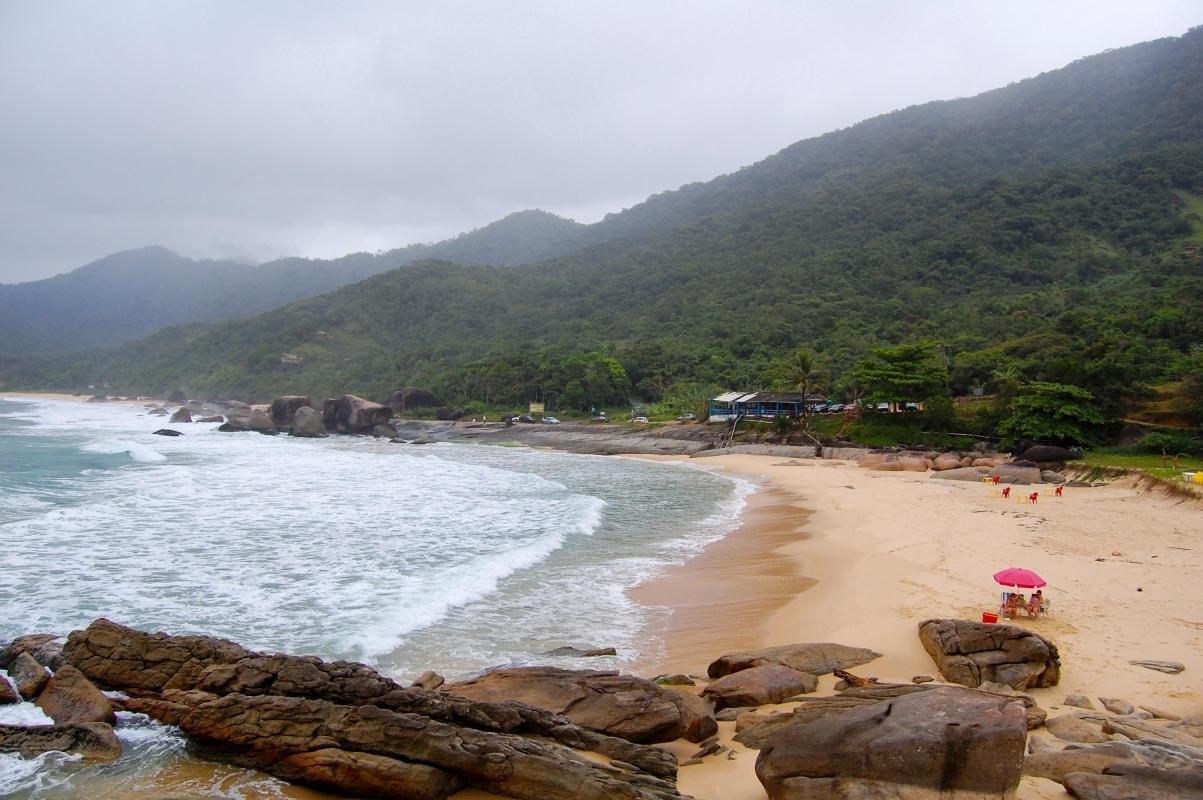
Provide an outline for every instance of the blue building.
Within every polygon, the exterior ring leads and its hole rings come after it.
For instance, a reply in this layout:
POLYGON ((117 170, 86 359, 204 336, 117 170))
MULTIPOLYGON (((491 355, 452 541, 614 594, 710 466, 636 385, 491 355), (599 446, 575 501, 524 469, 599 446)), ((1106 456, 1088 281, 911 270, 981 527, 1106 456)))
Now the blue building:
POLYGON ((794 417, 802 416, 805 406, 813 407, 827 402, 824 397, 813 395, 806 397, 799 393, 751 392, 729 392, 711 399, 709 406, 709 420, 719 422, 732 421, 738 418, 770 420, 781 416, 794 417))

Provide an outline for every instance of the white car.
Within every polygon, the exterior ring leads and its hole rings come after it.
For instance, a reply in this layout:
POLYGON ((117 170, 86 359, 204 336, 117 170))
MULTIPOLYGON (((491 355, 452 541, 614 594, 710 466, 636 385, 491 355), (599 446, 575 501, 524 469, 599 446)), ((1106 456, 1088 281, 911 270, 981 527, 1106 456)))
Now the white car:
POLYGON ((543 416, 542 419, 542 423, 547 424, 560 424, 561 422, 559 419, 553 416, 543 416))
POLYGON ((636 423, 645 424, 649 423, 649 419, 645 416, 637 416, 632 418, 632 422, 636 423))

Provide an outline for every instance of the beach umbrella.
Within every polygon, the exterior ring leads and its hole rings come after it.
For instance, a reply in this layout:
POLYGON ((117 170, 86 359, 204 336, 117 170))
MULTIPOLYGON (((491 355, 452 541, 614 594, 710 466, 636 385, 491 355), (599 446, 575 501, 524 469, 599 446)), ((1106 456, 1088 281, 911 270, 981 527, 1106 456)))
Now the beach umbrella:
POLYGON ((1012 567, 994 574, 994 578, 999 585, 1030 589, 1046 586, 1046 581, 1033 571, 1016 567, 1012 567))

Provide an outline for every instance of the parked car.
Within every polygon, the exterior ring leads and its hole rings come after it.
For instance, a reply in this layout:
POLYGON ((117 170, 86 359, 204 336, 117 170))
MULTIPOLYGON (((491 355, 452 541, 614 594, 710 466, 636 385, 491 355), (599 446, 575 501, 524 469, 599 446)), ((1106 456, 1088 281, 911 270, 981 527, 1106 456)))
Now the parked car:
POLYGON ((591 422, 600 423, 605 423, 609 422, 608 417, 603 414, 598 414, 591 417, 591 422))
POLYGON ((832 404, 828 406, 828 413, 837 413, 842 412, 844 406, 841 404, 832 404))
POLYGON ((692 421, 697 419, 697 415, 692 412, 686 412, 678 417, 679 420, 684 421, 692 421))
POLYGON ((527 414, 519 416, 516 418, 518 422, 532 424, 536 422, 532 415, 527 414))
POLYGON ((880 412, 889 412, 889 403, 883 402, 876 405, 876 410, 880 412))
POLYGON ((648 417, 644 416, 637 416, 632 418, 632 422, 636 423, 645 424, 649 423, 648 417))
POLYGON ((812 410, 813 413, 825 413, 828 409, 828 404, 819 404, 814 406, 812 410))
POLYGON ((545 424, 561 424, 561 421, 557 418, 553 416, 543 416, 541 421, 545 424))
POLYGON ((905 405, 905 411, 918 411, 919 407, 916 402, 907 402, 905 405))

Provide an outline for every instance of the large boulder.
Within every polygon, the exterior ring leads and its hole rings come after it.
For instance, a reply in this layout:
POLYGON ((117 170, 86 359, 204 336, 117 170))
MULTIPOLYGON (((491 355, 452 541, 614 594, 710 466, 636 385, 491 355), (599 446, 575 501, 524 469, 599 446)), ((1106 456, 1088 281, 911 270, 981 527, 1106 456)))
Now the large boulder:
POLYGON ((962 458, 954 454, 941 454, 933 460, 933 469, 937 471, 945 471, 959 468, 963 466, 969 466, 969 464, 962 464, 962 458))
POLYGON ((1005 685, 1021 691, 1031 688, 1056 686, 1060 677, 1060 658, 1056 647, 1044 637, 1013 625, 989 624, 953 619, 934 619, 920 623, 919 634, 922 644, 934 661, 945 680, 965 686, 976 687, 987 681, 1005 685))
POLYGON ((311 398, 307 396, 282 396, 276 398, 271 404, 269 413, 273 424, 278 430, 288 430, 292 427, 294 416, 300 408, 312 408, 311 398))
POLYGON ((1065 714, 1046 720, 1045 728, 1056 737, 1064 741, 1080 743, 1098 743, 1110 741, 1110 737, 1104 732, 1102 723, 1095 722, 1073 714, 1065 714))
POLYGON ((395 412, 399 413, 418 408, 436 408, 443 405, 443 401, 433 393, 427 390, 415 387, 406 387, 392 393, 387 404, 395 412))
POLYGON ((38 663, 29 652, 21 652, 8 668, 9 676, 21 698, 28 701, 38 696, 50 680, 51 674, 46 667, 38 663))
POLYGON ((756 760, 756 773, 771 800, 801 800, 869 798, 953 797, 959 792, 998 797, 1015 790, 1021 776, 1026 734, 1024 706, 1006 698, 957 687, 935 687, 781 729, 766 741, 756 760))
POLYGON ((107 697, 75 667, 68 665, 55 672, 38 696, 36 702, 39 708, 57 724, 103 722, 111 725, 116 723, 114 710, 107 697))
POLYGON ((24 726, 0 724, 0 752, 17 754, 24 758, 33 758, 44 753, 55 751, 82 756, 86 761, 103 762, 116 760, 121 754, 120 742, 110 725, 103 723, 72 723, 59 725, 24 726))
POLYGON ((310 406, 304 406, 297 409, 293 414, 289 431, 290 436, 306 438, 323 438, 327 436, 326 428, 320 413, 310 406))
POLYGON ((988 472, 990 477, 998 477, 1001 482, 1019 485, 1025 485, 1038 484, 1042 482, 1041 468, 1034 466, 1028 466, 1012 463, 1004 463, 996 466, 988 472))
POLYGON ((920 454, 896 453, 867 453, 858 457, 858 467, 880 471, 907 471, 926 472, 933 464, 932 460, 920 454))
POLYGON ((237 432, 252 431, 262 433, 276 433, 275 426, 267 412, 257 409, 252 409, 246 416, 232 417, 216 429, 221 432, 237 432))
POLYGON ((715 709, 755 706, 779 703, 794 696, 813 692, 817 687, 817 677, 813 674, 796 670, 777 664, 767 664, 729 674, 712 682, 702 691, 702 697, 714 703, 715 709))
POLYGON ((189 423, 193 422, 191 413, 187 407, 181 407, 171 415, 169 422, 174 423, 189 423))
POLYGON ((710 678, 718 678, 739 671, 770 664, 775 664, 817 676, 832 673, 835 669, 845 670, 870 662, 882 655, 869 649, 825 642, 821 643, 801 643, 770 647, 723 655, 710 664, 707 671, 710 678))
MULTIPOLYGON (((520 741, 514 746, 551 747, 550 768, 564 748, 595 752, 633 767, 628 776, 632 782, 672 780, 676 773, 675 756, 655 748, 585 729, 544 709, 518 702, 490 703, 400 685, 361 664, 308 657, 259 654, 228 641, 206 637, 143 633, 102 619, 70 635, 64 652, 71 661, 102 687, 121 690, 148 700, 127 701, 127 707, 173 725, 182 710, 174 705, 153 705, 155 697, 205 695, 194 700, 198 705, 212 698, 231 698, 229 715, 255 727, 246 734, 253 738, 269 733, 259 729, 250 699, 290 698, 345 707, 385 709, 419 727, 429 721, 441 723, 439 737, 461 730, 496 734, 520 741)), ((244 744, 222 738, 221 749, 243 759, 244 744)), ((428 763, 421 740, 405 745, 412 749, 410 760, 428 763)), ((288 767, 262 763, 253 752, 249 758, 268 771, 286 778, 288 767)), ((481 752, 458 748, 461 759, 489 758, 481 752)), ((443 739, 425 743, 438 748, 454 746, 443 739)), ((674 795, 619 795, 615 797, 661 797, 674 795)), ((540 798, 537 793, 512 796, 540 798)), ((306 742, 308 748, 320 742, 306 742)))
POLYGON ((520 701, 561 715, 586 728, 641 743, 665 742, 683 738, 696 742, 706 739, 718 730, 710 708, 683 692, 660 686, 646 679, 613 671, 570 670, 544 666, 497 669, 471 680, 445 685, 441 689, 450 694, 489 702, 520 701))
POLYGON ((18 689, 14 684, 0 675, 0 706, 20 703, 22 699, 18 689))
POLYGON ((1044 445, 1037 445, 1027 449, 1019 455, 1020 459, 1037 463, 1063 463, 1069 461, 1081 460, 1083 456, 1082 450, 1078 449, 1044 445))
POLYGON ((346 434, 369 433, 376 425, 386 425, 393 414, 390 407, 348 394, 338 398, 327 399, 323 407, 323 421, 327 428, 346 434))
POLYGON ((1129 741, 1107 741, 1089 746, 1074 746, 1059 750, 1034 753, 1027 756, 1024 763, 1024 774, 1061 782, 1071 773, 1086 772, 1100 774, 1110 765, 1123 763, 1167 769, 1191 767, 1203 767, 1203 749, 1154 739, 1129 741))
POLYGON ((931 477, 935 479, 964 481, 975 482, 980 482, 989 469, 976 467, 958 467, 958 468, 935 472, 931 477))
POLYGON ((0 651, 0 669, 9 669, 15 659, 22 653, 28 653, 40 664, 54 670, 66 663, 63 653, 64 638, 55 634, 27 634, 13 640, 0 651))

